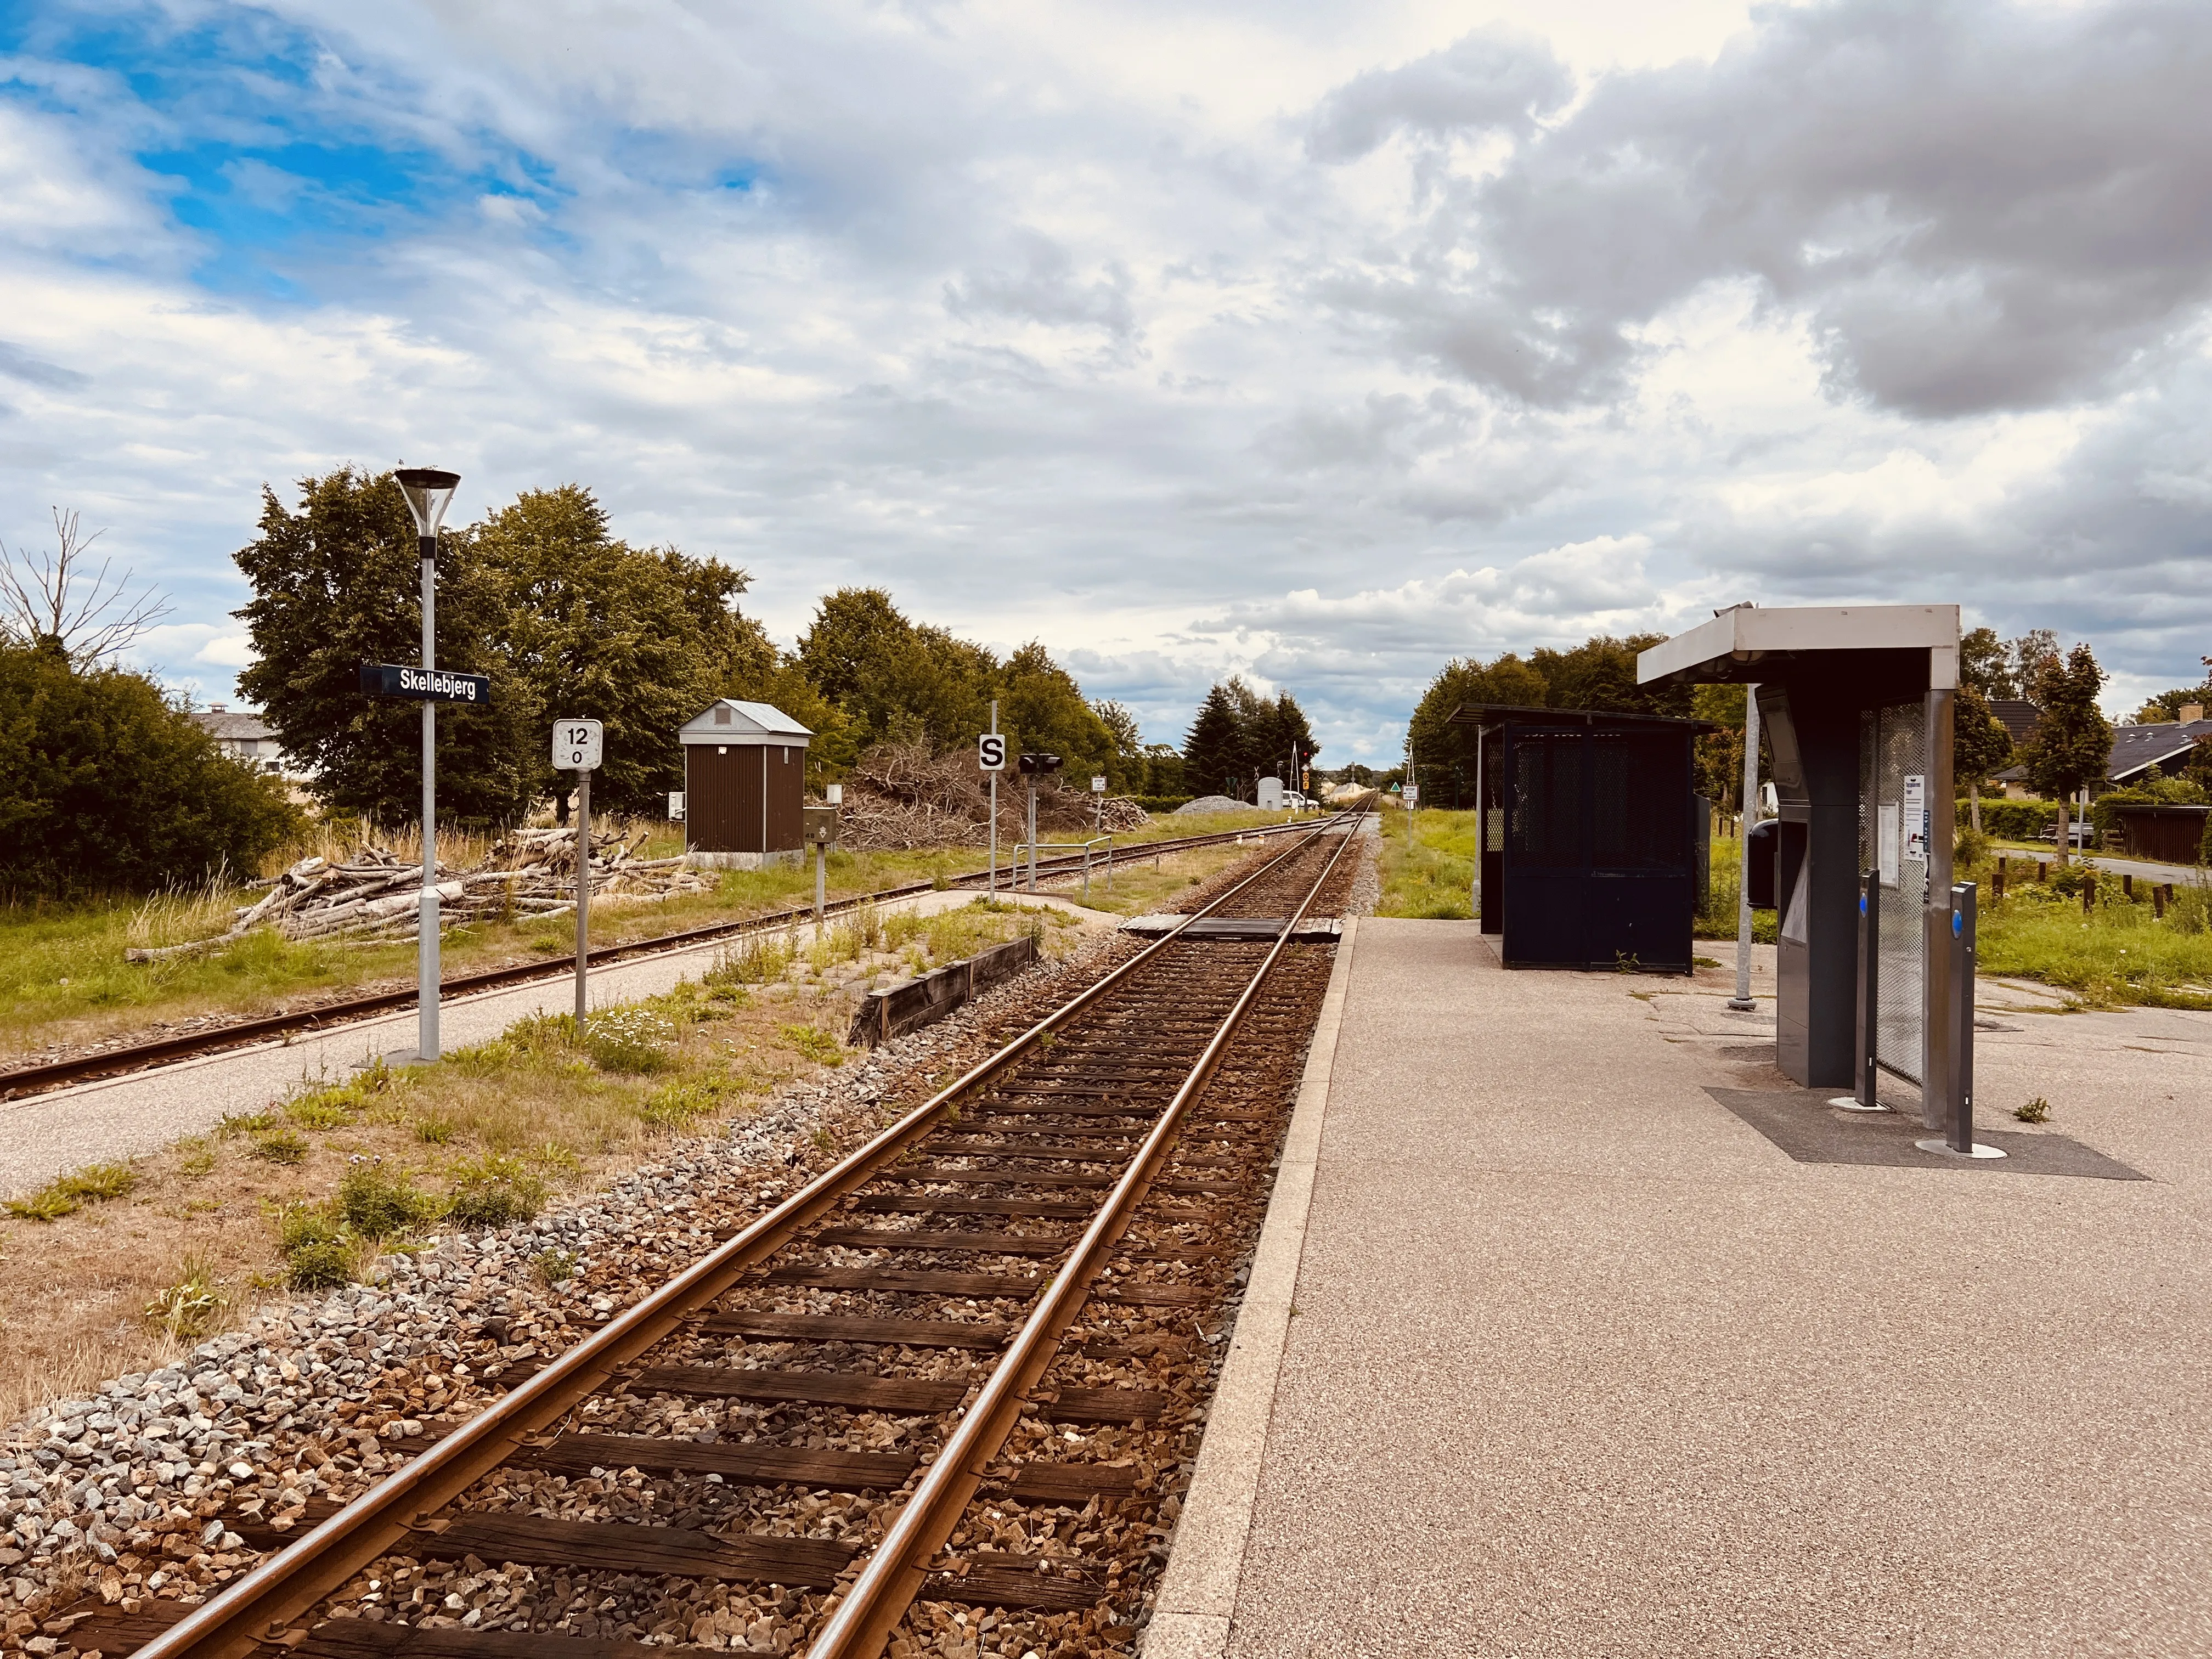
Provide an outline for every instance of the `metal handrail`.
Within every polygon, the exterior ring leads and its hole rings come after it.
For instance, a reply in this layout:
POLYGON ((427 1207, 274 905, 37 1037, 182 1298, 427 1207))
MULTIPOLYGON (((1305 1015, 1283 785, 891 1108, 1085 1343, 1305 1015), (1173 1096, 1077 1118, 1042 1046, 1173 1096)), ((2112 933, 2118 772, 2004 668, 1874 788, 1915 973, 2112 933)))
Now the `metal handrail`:
POLYGON ((1085 902, 1089 899, 1092 849, 1103 845, 1106 849, 1103 862, 1106 875, 1106 891, 1112 892, 1113 836, 1110 833, 1085 842, 1058 843, 1042 842, 1033 844, 1018 842, 1014 848, 1014 866, 1018 873, 1021 867, 1021 855, 1026 848, 1031 855, 1027 890, 1035 893, 1037 869, 1035 856, 1036 852, 1048 850, 1081 853, 1082 858, 1083 893, 1085 902))

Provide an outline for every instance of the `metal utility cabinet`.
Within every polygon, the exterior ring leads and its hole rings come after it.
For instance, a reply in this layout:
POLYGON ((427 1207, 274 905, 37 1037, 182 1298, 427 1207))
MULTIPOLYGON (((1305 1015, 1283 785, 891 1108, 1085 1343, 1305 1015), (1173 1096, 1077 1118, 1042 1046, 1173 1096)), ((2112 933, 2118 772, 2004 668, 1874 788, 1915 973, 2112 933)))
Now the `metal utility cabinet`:
POLYGON ((1695 720, 1606 712, 1462 704, 1449 720, 1479 731, 1480 885, 1481 930, 1500 935, 1500 959, 1507 968, 1600 969, 1690 973, 1693 969, 1692 924, 1701 894, 1707 812, 1693 786, 1693 742, 1710 726, 1695 720))
POLYGON ((773 863, 798 863, 802 857, 805 781, 811 732, 769 704, 721 699, 679 729, 685 760, 684 818, 688 862, 708 867, 757 869, 773 863))
POLYGON ((1850 1086, 1859 1081, 1860 890, 1862 873, 1872 874, 1878 971, 1874 1050, 1878 1068, 1921 1089, 1926 1121, 1941 1127, 1952 1055, 1947 1011, 1954 808, 1951 709, 1957 681, 1960 611, 1954 605, 1732 609, 1640 654, 1641 683, 1753 684, 1779 805, 1771 891, 1780 916, 1778 957, 1778 1063, 1785 1073, 1806 1086, 1850 1086))

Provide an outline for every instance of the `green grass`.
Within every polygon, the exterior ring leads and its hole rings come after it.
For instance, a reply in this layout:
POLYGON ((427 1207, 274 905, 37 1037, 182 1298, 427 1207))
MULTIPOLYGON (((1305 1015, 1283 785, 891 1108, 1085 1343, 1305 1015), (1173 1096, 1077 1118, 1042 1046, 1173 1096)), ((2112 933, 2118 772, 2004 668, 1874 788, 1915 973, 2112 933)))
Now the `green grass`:
POLYGON ((1380 860, 1382 892, 1376 913, 1380 916, 1431 919, 1470 919, 1473 883, 1479 856, 1479 813, 1473 810, 1423 809, 1415 813, 1409 836, 1407 812, 1388 809, 1382 813, 1382 842, 1380 860))
MULTIPOLYGON (((1741 890, 1741 842, 1734 838, 1714 837, 1711 844, 1711 870, 1705 904, 1693 918, 1693 936, 1698 939, 1735 940, 1739 931, 1738 905, 1741 890)), ((1778 938, 1778 914, 1773 909, 1761 908, 1753 912, 1753 936, 1755 942, 1773 945, 1778 938)))
POLYGON ((1990 870, 1984 865, 1970 872, 1984 898, 1978 915, 1978 960, 1981 974, 2035 979, 2073 993, 2086 1006, 2143 1006, 2212 1010, 2212 890, 2185 878, 2175 884, 2176 897, 2163 921, 2155 919, 2147 883, 2138 883, 2136 900, 2129 902, 2109 875, 2098 880, 2100 903, 2085 914, 2076 884, 2072 893, 2033 884, 2013 886, 2001 902, 1991 897, 1990 870))
MULTIPOLYGON (((234 889, 66 905, 38 903, 0 905, 0 1047, 142 1030, 155 1022, 218 1010, 245 1018, 305 996, 341 995, 376 983, 410 979, 416 959, 415 945, 287 941, 264 928, 221 949, 146 964, 126 962, 125 949, 181 943, 220 934, 246 896, 234 889)), ((604 945, 811 903, 814 872, 806 865, 721 872, 714 890, 658 903, 594 906, 591 943, 604 945)), ((834 853, 827 863, 831 898, 859 896, 921 881, 941 884, 985 865, 981 847, 914 852, 834 853)), ((564 955, 574 947, 573 919, 551 921, 482 922, 447 931, 442 947, 445 972, 451 975, 528 957, 564 955)), ((1142 830, 1114 838, 1118 847, 1280 823, 1283 815, 1254 811, 1184 817, 1161 815, 1142 830)), ((665 834, 641 850, 647 857, 680 851, 680 838, 665 834)))

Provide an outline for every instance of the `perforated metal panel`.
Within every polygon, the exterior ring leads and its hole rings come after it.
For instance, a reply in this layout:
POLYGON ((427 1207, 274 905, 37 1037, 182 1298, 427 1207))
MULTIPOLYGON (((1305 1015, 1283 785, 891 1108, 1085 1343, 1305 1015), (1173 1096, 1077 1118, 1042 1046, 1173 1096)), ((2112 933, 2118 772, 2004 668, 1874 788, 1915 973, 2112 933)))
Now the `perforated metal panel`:
POLYGON ((1514 793, 1509 823, 1509 856, 1524 869, 1581 869, 1589 864, 1583 791, 1583 732, 1569 732, 1516 735, 1509 750, 1512 756, 1514 793))
POLYGON ((1860 868, 1878 870, 1880 963, 1877 1054, 1882 1067, 1911 1082, 1921 1082, 1924 1066, 1924 916, 1929 872, 1924 840, 1917 845, 1923 857, 1908 857, 1921 807, 1907 811, 1908 778, 1925 778, 1929 771, 1924 705, 1916 701, 1884 706, 1862 715, 1860 769, 1860 868))

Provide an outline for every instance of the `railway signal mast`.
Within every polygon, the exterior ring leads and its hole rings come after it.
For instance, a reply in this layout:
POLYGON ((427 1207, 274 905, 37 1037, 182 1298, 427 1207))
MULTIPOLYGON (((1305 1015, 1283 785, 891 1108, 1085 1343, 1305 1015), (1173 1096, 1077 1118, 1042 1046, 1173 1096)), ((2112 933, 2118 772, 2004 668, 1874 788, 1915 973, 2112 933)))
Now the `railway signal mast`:
POLYGON ((1036 891, 1037 867, 1036 782, 1038 777, 1057 772, 1063 763, 1062 756, 1049 753, 1027 752, 1018 757, 1018 769, 1027 781, 1027 837, 1029 857, 1028 890, 1036 891))

